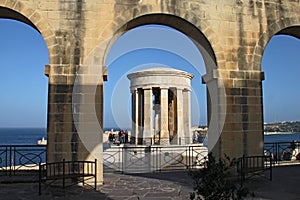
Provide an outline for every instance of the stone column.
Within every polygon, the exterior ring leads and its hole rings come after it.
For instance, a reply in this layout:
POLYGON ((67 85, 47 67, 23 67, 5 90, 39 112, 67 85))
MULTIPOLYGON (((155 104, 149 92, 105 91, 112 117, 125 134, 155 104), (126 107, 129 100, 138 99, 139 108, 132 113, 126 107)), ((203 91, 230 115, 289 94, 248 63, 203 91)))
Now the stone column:
POLYGON ((139 124, 138 126, 139 108, 139 97, 137 89, 135 89, 131 91, 132 95, 132 128, 130 141, 132 144, 136 144, 136 140, 138 133, 139 129, 138 131, 139 124))
POLYGON ((183 92, 183 120, 184 130, 185 144, 191 144, 192 142, 191 124, 191 114, 190 97, 190 90, 186 89, 184 89, 183 92))
POLYGON ((144 90, 142 89, 138 89, 138 93, 137 94, 138 96, 137 101, 138 99, 137 107, 137 111, 138 119, 137 117, 138 130, 137 137, 138 139, 137 143, 139 144, 143 144, 143 135, 144 113, 144 90))
POLYGON ((168 126, 170 139, 170 143, 172 144, 176 144, 178 143, 177 130, 177 105, 176 92, 175 88, 169 88, 168 95, 168 126))
POLYGON ((182 145, 180 144, 185 144, 184 128, 183 121, 183 90, 179 88, 178 87, 176 91, 177 103, 177 138, 178 140, 177 144, 182 145))
POLYGON ((160 91, 161 92, 160 99, 160 108, 161 112, 160 123, 160 144, 163 145, 169 145, 169 138, 168 121, 168 88, 161 88, 160 91))
MULTIPOLYGON (((227 98, 229 95, 225 93, 224 83, 222 79, 220 79, 219 74, 219 70, 214 70, 210 73, 206 74, 202 76, 203 84, 204 82, 207 86, 208 112, 208 125, 209 125, 207 134, 208 136, 208 148, 209 152, 212 152, 215 157, 220 158, 224 156, 224 153, 231 158, 241 157, 243 155, 236 155, 231 152, 227 151, 223 151, 222 148, 224 142, 221 137, 222 133, 226 127, 231 126, 227 121, 225 124, 225 116, 227 112, 227 98)), ((235 147, 232 149, 239 149, 241 145, 240 145, 235 142, 241 139, 236 135, 227 143, 235 147)), ((234 103, 234 97, 229 97, 232 98, 230 102, 234 103)), ((233 126, 237 125, 240 126, 238 121, 233 126)), ((234 129, 230 129, 230 133, 236 133, 231 131, 234 129)), ((238 110, 240 106, 241 105, 237 105, 238 110)))
POLYGON ((143 144, 147 145, 151 145, 152 141, 153 131, 153 121, 152 112, 153 108, 152 103, 152 88, 148 88, 144 89, 144 122, 143 139, 143 144))

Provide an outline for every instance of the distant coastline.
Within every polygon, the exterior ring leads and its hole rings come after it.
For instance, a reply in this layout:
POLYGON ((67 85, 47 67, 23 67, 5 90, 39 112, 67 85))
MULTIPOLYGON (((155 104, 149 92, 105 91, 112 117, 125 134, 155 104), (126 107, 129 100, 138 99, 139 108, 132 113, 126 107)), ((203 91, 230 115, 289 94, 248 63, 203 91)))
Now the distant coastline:
POLYGON ((284 122, 265 123, 264 126, 264 132, 267 133, 272 133, 274 132, 275 134, 280 133, 278 134, 295 133, 299 133, 300 131, 300 122, 298 121, 293 121, 289 122, 287 121, 282 121, 284 122))
POLYGON ((264 132, 264 135, 270 135, 283 134, 299 134, 300 132, 264 132))

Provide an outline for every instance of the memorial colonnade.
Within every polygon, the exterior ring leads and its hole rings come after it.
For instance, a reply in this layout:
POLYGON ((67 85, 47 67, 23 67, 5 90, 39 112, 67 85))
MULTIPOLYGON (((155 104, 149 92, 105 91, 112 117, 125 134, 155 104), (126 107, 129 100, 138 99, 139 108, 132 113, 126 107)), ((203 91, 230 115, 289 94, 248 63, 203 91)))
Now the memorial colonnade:
POLYGON ((131 142, 135 144, 142 144, 146 145, 157 144, 163 145, 176 144, 187 144, 191 143, 191 116, 190 101, 191 85, 190 83, 193 75, 186 72, 170 68, 150 68, 148 69, 129 74, 128 77, 131 81, 130 88, 132 96, 132 129, 131 142))

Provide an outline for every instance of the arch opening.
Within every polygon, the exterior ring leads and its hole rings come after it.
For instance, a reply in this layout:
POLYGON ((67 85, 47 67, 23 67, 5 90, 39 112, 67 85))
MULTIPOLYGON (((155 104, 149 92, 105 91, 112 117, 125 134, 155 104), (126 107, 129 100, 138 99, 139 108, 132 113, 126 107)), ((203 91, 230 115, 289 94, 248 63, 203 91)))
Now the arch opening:
MULTIPOLYGON (((196 84, 201 85, 201 76, 211 71, 216 68, 216 58, 209 42, 203 33, 193 25, 186 21, 178 17, 170 15, 160 14, 153 14, 140 17, 130 21, 121 28, 119 30, 111 41, 106 52, 106 61, 105 65, 108 66, 109 76, 108 80, 114 79, 115 72, 111 72, 111 67, 107 60, 111 59, 110 53, 113 48, 110 48, 121 39, 122 41, 122 37, 119 38, 120 35, 126 37, 126 35, 134 31, 142 29, 146 27, 158 27, 165 30, 171 30, 185 36, 193 46, 193 51, 198 53, 197 61, 200 61, 201 64, 190 63, 190 57, 185 55, 179 55, 183 52, 172 51, 150 44, 142 49, 138 47, 134 47, 133 50, 128 51, 113 62, 120 62, 118 59, 125 61, 126 54, 129 55, 138 54, 142 55, 142 51, 154 52, 158 54, 167 54, 182 57, 184 62, 189 63, 191 68, 194 68, 194 72, 198 73, 198 78, 195 79, 196 84)), ((198 121, 197 126, 194 122, 193 126, 201 127, 207 127, 207 107, 206 103, 209 104, 206 97, 200 101, 202 105, 205 101, 205 106, 201 105, 201 110, 205 109, 205 122, 198 121)), ((204 85, 201 89, 197 88, 194 92, 206 96, 206 90, 204 85)), ((126 117, 130 118, 131 114, 129 114, 130 106, 123 106, 123 112, 128 113, 126 117)), ((109 83, 105 83, 105 91, 106 95, 110 95, 111 89, 107 89, 109 83)), ((104 105, 105 103, 105 110, 107 106, 112 101, 105 96, 104 105)), ((104 115, 104 127, 108 130, 107 117, 104 115)), ((116 112, 110 116, 111 120, 115 116, 121 116, 116 112)), ((187 71, 192 70, 185 67, 181 68, 179 65, 179 69, 187 71)), ((144 62, 142 68, 148 67, 144 62)), ((128 89, 128 94, 130 93, 129 88, 129 84, 127 81, 128 89)), ((178 69, 178 66, 169 66, 177 69, 178 69)), ((114 93, 119 95, 121 90, 114 93)), ((179 42, 178 44, 178 48, 182 48, 179 42)), ((129 105, 130 100, 125 100, 129 105)), ((104 113, 110 113, 107 109, 104 113)), ((175 44, 179 41, 172 41, 175 44)), ((123 86, 127 85, 118 83, 123 86)), ((196 111, 193 108, 192 106, 192 111, 196 111)), ((120 75, 119 79, 123 78, 120 75)), ((138 69, 137 65, 134 66, 138 69)), ((124 78, 127 75, 123 75, 124 78)), ((131 99, 128 96, 127 99, 131 99)), ((119 100, 121 98, 115 98, 119 100)))
POLYGON ((208 73, 215 69, 217 65, 217 61, 216 56, 212 47, 206 36, 193 24, 177 16, 169 14, 148 14, 136 18, 129 21, 117 30, 113 37, 110 41, 106 49, 104 57, 103 62, 106 61, 106 57, 112 46, 116 42, 120 36, 133 29, 138 27, 152 24, 153 25, 159 25, 169 27, 174 29, 187 36, 194 44, 197 47, 203 58, 205 65, 206 73, 208 73))
MULTIPOLYGON (((300 26, 293 26, 282 29, 273 36, 265 47, 262 59, 262 69, 265 75, 265 79, 263 83, 263 92, 264 130, 266 134, 273 132, 300 132, 297 125, 300 120, 300 114, 297 112, 300 108, 299 104, 300 96, 298 95, 299 87, 300 62, 299 58, 300 44, 300 26)), ((269 142, 269 137, 265 135, 265 141, 269 142)))
POLYGON ((37 140, 47 136, 47 130, 48 84, 48 80, 44 73, 44 65, 49 63, 48 49, 42 36, 32 22, 22 15, 8 8, 0 7, 0 19, 1 35, 0 39, 1 46, 0 77, 1 83, 0 87, 1 93, 1 105, 0 124, 1 128, 6 127, 2 135, 0 136, 7 137, 8 132, 14 132, 13 136, 1 141, 7 144, 37 144, 37 140))

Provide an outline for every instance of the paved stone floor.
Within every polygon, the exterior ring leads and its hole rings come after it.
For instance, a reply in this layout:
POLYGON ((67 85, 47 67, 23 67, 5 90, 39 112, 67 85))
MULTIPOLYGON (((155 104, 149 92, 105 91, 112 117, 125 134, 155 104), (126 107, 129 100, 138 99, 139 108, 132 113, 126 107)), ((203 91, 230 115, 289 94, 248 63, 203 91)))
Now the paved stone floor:
POLYGON ((250 190, 254 191, 255 195, 256 195, 257 199, 283 200, 300 200, 300 191, 299 187, 300 183, 300 165, 291 165, 289 166, 278 166, 273 168, 273 177, 272 181, 265 178, 254 177, 254 178, 249 180, 247 186, 250 190))
MULTIPOLYGON (((9 181, 3 184, 3 177, 0 186, 0 200, 26 200, 39 199, 48 200, 52 199, 65 200, 77 200, 81 199, 88 200, 92 199, 107 200, 174 200, 182 200, 189 199, 189 193, 193 191, 192 186, 192 181, 186 172, 167 172, 163 173, 127 175, 121 174, 105 173, 104 178, 104 185, 98 187, 99 191, 88 190, 80 187, 73 187, 67 190, 63 190, 59 188, 47 187, 43 186, 43 192, 41 196, 38 195, 38 183, 9 183, 9 181)), ((247 199, 252 199, 291 200, 300 200, 300 192, 299 188, 300 180, 300 165, 288 166, 275 167, 273 170, 273 181, 260 177, 254 177, 248 181, 247 186, 255 194, 255 198, 250 197, 247 199)), ((28 177, 24 177, 23 181, 27 181, 28 177)))
POLYGON ((164 172, 166 173, 143 174, 129 175, 110 173, 104 173, 104 185, 98 187, 98 191, 89 190, 78 187, 74 187, 63 190, 60 188, 55 188, 43 185, 43 189, 41 197, 38 194, 38 183, 8 183, 10 182, 0 184, 0 199, 5 199, 9 200, 22 199, 26 200, 37 199, 56 199, 71 200, 82 199, 87 200, 91 199, 110 200, 152 200, 156 199, 167 200, 174 200, 189 199, 189 195, 192 190, 192 181, 186 172, 164 172))

